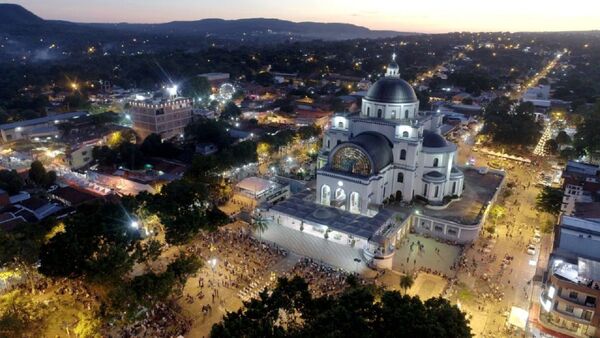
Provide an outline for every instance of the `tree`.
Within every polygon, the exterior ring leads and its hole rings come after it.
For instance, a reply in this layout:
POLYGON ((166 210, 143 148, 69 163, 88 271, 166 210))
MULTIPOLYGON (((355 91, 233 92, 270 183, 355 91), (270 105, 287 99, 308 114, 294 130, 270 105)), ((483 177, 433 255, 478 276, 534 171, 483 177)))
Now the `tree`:
POLYGON ((506 209, 503 206, 499 205, 494 205, 490 211, 490 215, 494 221, 494 225, 496 225, 498 220, 503 217, 506 213, 506 209))
POLYGON ((47 308, 41 303, 35 303, 30 296, 21 290, 15 290, 0 295, 0 337, 39 337, 43 336, 43 332, 47 324, 47 308))
POLYGON ((188 97, 195 99, 198 98, 202 98, 202 100, 206 100, 212 92, 211 86, 206 77, 196 76, 184 83, 182 90, 182 95, 188 97))
POLYGON ((64 220, 64 231, 57 233, 40 248, 40 263, 39 272, 49 276, 74 277, 84 276, 94 281, 111 283, 119 280, 129 271, 140 254, 136 252, 138 248, 137 243, 141 237, 139 231, 131 227, 131 210, 127 211, 121 204, 111 201, 96 201, 98 202, 81 205, 75 214, 64 220))
POLYGON ((0 170, 0 189, 5 190, 8 194, 12 195, 18 193, 22 189, 23 185, 23 181, 18 173, 14 170, 0 170))
POLYGON ((541 131, 541 126, 535 121, 534 106, 529 102, 524 102, 516 106, 514 102, 505 97, 501 97, 493 100, 485 109, 485 123, 481 133, 488 136, 496 143, 511 145, 527 146, 535 144, 539 139, 541 131))
POLYGON ((37 185, 42 185, 46 180, 46 171, 43 165, 40 161, 36 160, 31 163, 30 169, 28 175, 30 180, 37 185))
POLYGON ((268 229, 269 225, 267 221, 267 220, 260 216, 258 216, 253 218, 253 220, 250 225, 252 230, 259 233, 259 238, 262 242, 262 233, 266 231, 268 229))
POLYGON ((77 337, 84 338, 99 338, 103 336, 99 333, 103 322, 99 318, 100 314, 89 313, 85 312, 83 313, 79 312, 78 315, 78 320, 77 324, 73 330, 77 337))
POLYGON ((544 187, 540 192, 537 197, 536 202, 536 206, 538 210, 544 211, 554 215, 558 215, 561 209, 563 197, 563 191, 558 188, 548 187, 544 187))
POLYGON ((165 239, 170 244, 180 244, 187 243, 203 229, 210 227, 207 216, 207 212, 211 205, 208 199, 208 192, 204 183, 194 181, 187 179, 183 179, 174 181, 164 186, 159 194, 153 196, 151 201, 148 205, 149 209, 157 214, 165 228, 165 239))
POLYGON ((211 331, 212 338, 231 337, 364 337, 370 338, 381 337, 471 337, 471 329, 464 313, 443 298, 433 298, 423 302, 417 297, 402 295, 396 291, 381 291, 369 286, 351 286, 339 296, 325 296, 314 299, 308 290, 308 285, 301 277, 295 277, 291 280, 280 278, 276 287, 270 294, 265 290, 256 298, 244 303, 244 308, 226 314, 223 321, 214 325, 211 331), (375 294, 380 295, 381 301, 376 301, 375 294))
POLYGON ((238 118, 241 114, 241 110, 240 109, 234 102, 231 101, 226 104, 221 113, 220 118, 225 120, 238 118))
POLYGON ((572 141, 568 134, 563 130, 561 130, 557 135, 555 139, 556 143, 560 145, 567 145, 571 144, 572 141))
POLYGON ((146 137, 140 147, 140 151, 146 156, 152 157, 175 158, 181 151, 172 143, 167 141, 163 141, 160 135, 153 133, 146 137))
POLYGON ((407 290, 411 288, 414 283, 414 280, 412 276, 407 274, 406 274, 402 276, 401 275, 399 283, 401 288, 403 289, 405 294, 406 294, 407 290))

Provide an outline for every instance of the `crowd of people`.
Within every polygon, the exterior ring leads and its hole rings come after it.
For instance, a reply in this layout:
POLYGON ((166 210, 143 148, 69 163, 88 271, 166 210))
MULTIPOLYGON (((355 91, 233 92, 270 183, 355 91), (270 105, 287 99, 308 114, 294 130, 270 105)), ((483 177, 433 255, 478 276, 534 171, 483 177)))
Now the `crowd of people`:
POLYGON ((327 295, 335 295, 341 293, 348 285, 346 282, 349 273, 344 270, 333 268, 319 263, 309 258, 302 258, 290 271, 286 272, 285 277, 292 278, 295 276, 299 276, 306 280, 309 285, 309 289, 315 298, 327 295))
POLYGON ((140 338, 161 337, 178 337, 188 332, 192 324, 192 320, 181 316, 178 312, 176 304, 157 303, 155 307, 147 311, 144 318, 135 322, 136 323, 121 328, 118 333, 117 337, 129 338, 136 337, 140 338))

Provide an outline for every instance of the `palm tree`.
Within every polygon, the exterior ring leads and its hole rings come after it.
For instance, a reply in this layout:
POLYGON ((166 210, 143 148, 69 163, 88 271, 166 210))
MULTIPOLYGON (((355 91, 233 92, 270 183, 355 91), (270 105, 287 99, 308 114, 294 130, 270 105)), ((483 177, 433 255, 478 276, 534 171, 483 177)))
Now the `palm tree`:
POLYGON ((407 274, 400 277, 400 283, 399 281, 400 286, 404 291, 405 295, 409 288, 411 288, 414 283, 414 280, 412 276, 408 274, 407 274))
POLYGON ((252 222, 250 225, 252 230, 259 233, 259 239, 262 243, 262 233, 267 230, 269 225, 265 218, 261 217, 261 215, 257 215, 259 216, 254 217, 252 222))

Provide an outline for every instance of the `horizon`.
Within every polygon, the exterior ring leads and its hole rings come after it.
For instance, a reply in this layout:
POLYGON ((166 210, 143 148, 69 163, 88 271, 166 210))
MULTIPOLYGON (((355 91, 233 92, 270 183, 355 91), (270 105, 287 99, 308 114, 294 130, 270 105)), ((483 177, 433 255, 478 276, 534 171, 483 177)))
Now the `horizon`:
POLYGON ((366 27, 372 30, 388 30, 402 32, 428 33, 469 32, 532 32, 587 31, 600 29, 600 15, 593 15, 585 13, 600 13, 600 4, 588 3, 582 0, 574 0, 568 8, 560 7, 558 0, 548 0, 540 10, 539 4, 525 3, 515 0, 507 0, 499 7, 493 4, 485 4, 472 8, 464 7, 472 0, 458 0, 449 8, 445 8, 441 1, 433 1, 429 3, 387 3, 383 0, 348 4, 341 0, 334 0, 324 4, 316 0, 309 0, 301 4, 288 0, 282 0, 277 4, 246 0, 228 0, 227 5, 219 4, 201 4, 191 0, 154 1, 150 3, 139 0, 133 0, 124 5, 121 1, 113 0, 98 1, 92 0, 82 4, 75 0, 54 0, 50 3, 33 0, 20 0, 7 3, 20 5, 45 20, 63 20, 84 23, 163 23, 175 21, 190 21, 215 18, 229 20, 256 18, 276 19, 300 22, 343 23, 366 27), (306 13, 305 8, 319 8, 319 13, 306 13), (585 11, 576 9, 585 7, 590 9, 585 11), (236 7, 237 11, 232 11, 231 7, 236 7), (407 12, 412 14, 394 14, 407 12))

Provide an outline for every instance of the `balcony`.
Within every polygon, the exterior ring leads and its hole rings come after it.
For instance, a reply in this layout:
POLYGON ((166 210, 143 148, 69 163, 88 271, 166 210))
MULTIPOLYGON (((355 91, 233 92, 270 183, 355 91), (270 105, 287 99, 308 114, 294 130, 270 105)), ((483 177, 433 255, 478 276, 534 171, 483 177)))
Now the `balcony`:
POLYGON ((579 316, 573 313, 558 309, 558 303, 555 303, 554 309, 553 310, 554 312, 559 314, 567 319, 583 324, 590 324, 592 316, 591 314, 589 317, 589 319, 587 319, 582 315, 584 314, 580 315, 579 316))
POLYGON ((596 305, 596 301, 594 297, 588 296, 587 296, 585 300, 581 301, 576 298, 573 298, 569 297, 568 292, 563 291, 557 295, 561 298, 560 299, 565 301, 573 305, 580 307, 584 307, 592 309, 595 309, 596 305))

